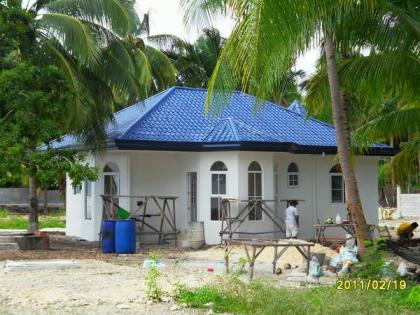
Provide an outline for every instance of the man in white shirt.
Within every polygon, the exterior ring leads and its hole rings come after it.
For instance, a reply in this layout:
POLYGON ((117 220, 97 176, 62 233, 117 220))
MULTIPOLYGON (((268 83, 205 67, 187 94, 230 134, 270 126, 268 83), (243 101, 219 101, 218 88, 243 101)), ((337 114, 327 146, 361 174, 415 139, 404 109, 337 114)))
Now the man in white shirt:
POLYGON ((289 207, 285 209, 285 213, 286 233, 286 238, 297 238, 299 222, 299 219, 296 206, 298 205, 298 202, 293 200, 289 203, 289 207))

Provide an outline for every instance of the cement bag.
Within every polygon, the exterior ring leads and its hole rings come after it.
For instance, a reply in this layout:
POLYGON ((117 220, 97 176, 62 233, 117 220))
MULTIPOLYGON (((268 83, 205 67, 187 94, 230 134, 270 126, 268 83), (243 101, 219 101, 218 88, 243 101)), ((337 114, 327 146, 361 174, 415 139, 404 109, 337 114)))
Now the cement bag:
POLYGON ((309 276, 316 278, 318 278, 322 276, 323 275, 323 271, 316 256, 313 256, 311 260, 309 266, 309 276))

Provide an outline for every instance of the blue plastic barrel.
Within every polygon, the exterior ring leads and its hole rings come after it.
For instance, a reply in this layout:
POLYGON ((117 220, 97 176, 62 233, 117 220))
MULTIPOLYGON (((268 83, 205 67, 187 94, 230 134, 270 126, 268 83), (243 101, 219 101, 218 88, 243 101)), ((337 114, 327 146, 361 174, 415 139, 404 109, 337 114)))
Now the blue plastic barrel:
POLYGON ((115 235, 116 221, 114 220, 104 220, 103 223, 102 231, 101 244, 102 252, 105 253, 114 253, 115 251, 115 235))
POLYGON ((135 253, 136 247, 136 236, 135 221, 130 219, 128 220, 119 220, 116 222, 115 233, 115 247, 116 253, 135 253))

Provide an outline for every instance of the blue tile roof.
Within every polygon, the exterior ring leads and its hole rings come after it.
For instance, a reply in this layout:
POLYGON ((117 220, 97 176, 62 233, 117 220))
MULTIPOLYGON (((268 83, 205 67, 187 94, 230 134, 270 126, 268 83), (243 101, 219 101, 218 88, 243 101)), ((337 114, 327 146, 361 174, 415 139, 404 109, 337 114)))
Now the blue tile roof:
MULTIPOLYGON (((296 147, 328 150, 335 151, 335 132, 333 126, 324 122, 305 116, 302 111, 302 105, 296 101, 290 106, 290 110, 278 105, 268 102, 262 102, 258 110, 255 110, 256 98, 241 92, 233 92, 226 102, 225 107, 217 116, 214 111, 205 116, 205 102, 207 91, 203 89, 178 87, 174 87, 118 112, 114 116, 114 121, 107 126, 108 139, 121 149, 167 149, 195 150, 215 144, 218 149, 230 149, 232 144, 242 145, 242 149, 258 149, 272 151, 290 151, 290 146, 296 147)), ((64 136, 62 142, 54 141, 51 145, 55 147, 65 147, 77 145, 77 140, 70 136, 64 136)))
POLYGON ((301 104, 298 100, 294 100, 289 106, 288 109, 297 113, 301 115, 305 116, 307 115, 307 111, 304 105, 301 104))

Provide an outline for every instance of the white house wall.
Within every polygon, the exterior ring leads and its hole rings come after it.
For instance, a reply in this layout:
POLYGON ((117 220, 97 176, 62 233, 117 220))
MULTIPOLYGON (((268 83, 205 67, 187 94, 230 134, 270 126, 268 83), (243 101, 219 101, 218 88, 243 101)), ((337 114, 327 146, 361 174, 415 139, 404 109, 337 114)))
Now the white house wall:
MULTIPOLYGON (((278 165, 278 171, 279 199, 301 199, 305 200, 299 204, 298 208, 300 217, 300 221, 299 236, 308 239, 313 238, 314 234, 313 225, 319 222, 323 223, 327 218, 331 217, 335 220, 338 213, 344 220, 347 216, 346 205, 343 203, 331 203, 330 179, 330 175, 329 171, 336 161, 334 156, 310 155, 296 155, 285 153, 277 153, 275 159, 278 165), (295 162, 298 166, 299 170, 299 187, 288 187, 287 178, 287 167, 291 162, 295 162)), ((377 182, 377 158, 373 157, 358 157, 355 163, 355 171, 359 186, 360 195, 368 223, 377 224, 377 218, 378 183, 377 182)), ((330 229, 326 234, 331 237, 338 236, 343 236, 343 231, 339 229, 330 229)), ((284 217, 285 202, 279 202, 279 208, 280 214, 284 217)))
MULTIPOLYGON (((248 166, 253 161, 257 161, 262 167, 263 199, 274 199, 275 192, 273 167, 277 164, 277 208, 278 214, 284 218, 285 203, 280 199, 305 199, 298 206, 301 224, 299 231, 301 237, 311 239, 314 235, 313 226, 318 220, 323 223, 328 216, 335 218, 338 212, 342 218, 346 217, 346 204, 332 204, 330 198, 330 169, 334 163, 334 156, 308 155, 298 155, 286 153, 226 151, 220 152, 193 152, 137 151, 108 151, 97 156, 89 158, 89 163, 102 169, 107 162, 113 162, 118 165, 120 176, 120 195, 156 195, 179 196, 176 202, 177 228, 182 231, 186 230, 188 221, 187 172, 197 172, 197 219, 205 223, 205 233, 206 243, 213 244, 220 242, 219 232, 221 228, 221 221, 210 221, 211 174, 210 169, 213 163, 220 160, 227 165, 227 188, 226 197, 243 200, 248 198, 248 166), (287 166, 293 161, 299 166, 299 186, 292 188, 287 186, 287 166)), ((66 206, 66 234, 89 240, 98 240, 99 236, 102 213, 103 174, 92 187, 92 220, 85 219, 84 184, 80 194, 74 195, 70 180, 67 181, 66 206)), ((368 223, 377 223, 377 201, 378 197, 377 178, 377 157, 361 157, 356 160, 355 167, 361 196, 368 223)), ((245 221, 240 231, 261 231, 274 230, 274 226, 264 215, 262 221, 245 221)), ((131 201, 127 198, 121 198, 119 202, 122 207, 132 211, 136 209, 135 199, 131 201)))
MULTIPOLYGON (((267 200, 274 200, 274 194, 273 185, 274 181, 273 172, 273 153, 269 152, 245 152, 239 152, 238 177, 239 200, 248 200, 248 168, 250 163, 254 161, 258 162, 262 169, 262 199, 267 200)), ((274 231, 275 229, 274 224, 264 213, 261 221, 250 221, 247 218, 238 230, 242 232, 261 232, 274 231)), ((273 238, 273 234, 260 234, 259 237, 273 238)), ((268 202, 267 205, 274 210, 275 207, 275 202, 268 202)), ((254 237, 250 234, 243 234, 238 236, 247 238, 254 237)), ((246 206, 242 202, 241 207, 246 206)))
POLYGON ((199 153, 198 193, 198 221, 204 221, 205 235, 206 244, 215 244, 220 243, 219 233, 221 229, 221 221, 211 221, 210 201, 211 191, 211 174, 210 169, 214 162, 221 161, 225 164, 228 170, 226 180, 226 197, 238 199, 239 195, 238 186, 238 152, 234 151, 229 151, 225 152, 205 152, 199 153))
MULTIPOLYGON (((187 172, 198 172, 198 155, 193 153, 175 152, 158 152, 134 151, 129 153, 131 168, 131 194, 133 195, 176 196, 176 224, 178 230, 183 231, 187 228, 188 213, 187 186, 187 172)), ((155 205, 152 203, 148 205, 151 213, 159 213, 155 205)), ((147 221, 158 227, 159 218, 151 218, 147 221)), ((136 209, 135 199, 133 199, 131 205, 131 209, 136 209)), ((153 238, 149 237, 145 242, 152 242, 153 238)))

